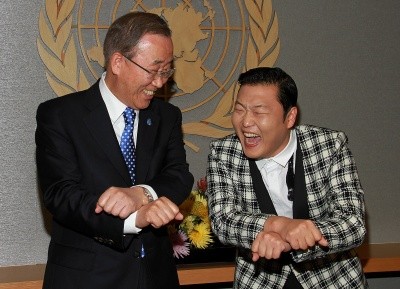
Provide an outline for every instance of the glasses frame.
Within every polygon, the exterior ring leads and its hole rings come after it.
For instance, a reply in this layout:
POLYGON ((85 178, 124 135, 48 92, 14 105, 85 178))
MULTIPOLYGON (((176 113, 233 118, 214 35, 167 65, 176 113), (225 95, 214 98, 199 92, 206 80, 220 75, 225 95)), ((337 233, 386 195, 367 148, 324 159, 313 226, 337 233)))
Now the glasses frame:
POLYGON ((126 59, 149 74, 152 78, 156 78, 156 76, 161 77, 159 78, 167 79, 171 77, 174 73, 175 72, 175 68, 170 68, 169 70, 163 71, 156 71, 147 69, 144 67, 140 65, 131 59, 124 55, 123 55, 126 59))

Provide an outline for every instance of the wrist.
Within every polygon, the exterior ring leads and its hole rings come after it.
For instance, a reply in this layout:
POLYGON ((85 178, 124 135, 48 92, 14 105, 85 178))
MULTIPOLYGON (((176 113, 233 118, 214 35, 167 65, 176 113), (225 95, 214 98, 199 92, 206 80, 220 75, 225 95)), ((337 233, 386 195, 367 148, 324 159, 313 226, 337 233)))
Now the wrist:
POLYGON ((150 203, 155 200, 153 198, 153 197, 151 193, 147 188, 143 187, 142 186, 143 192, 143 196, 144 194, 143 201, 143 205, 145 205, 150 203))
POLYGON ((264 225, 264 231, 269 232, 278 232, 280 228, 279 223, 279 217, 275 216, 269 216, 265 222, 264 225))

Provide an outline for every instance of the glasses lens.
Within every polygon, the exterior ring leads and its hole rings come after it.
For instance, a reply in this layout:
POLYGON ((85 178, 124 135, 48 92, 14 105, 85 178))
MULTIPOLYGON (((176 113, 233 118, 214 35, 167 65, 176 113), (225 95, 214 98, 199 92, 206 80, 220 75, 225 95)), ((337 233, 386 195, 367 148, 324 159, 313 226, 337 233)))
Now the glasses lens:
POLYGON ((168 78, 172 76, 174 74, 175 70, 176 69, 170 69, 170 70, 158 72, 158 75, 163 78, 168 78))

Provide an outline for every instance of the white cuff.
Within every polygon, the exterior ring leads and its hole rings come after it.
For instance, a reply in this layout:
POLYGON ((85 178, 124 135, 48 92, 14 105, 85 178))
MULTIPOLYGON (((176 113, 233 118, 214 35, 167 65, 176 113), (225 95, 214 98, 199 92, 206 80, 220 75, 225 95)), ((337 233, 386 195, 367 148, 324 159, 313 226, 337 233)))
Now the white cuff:
POLYGON ((124 224, 123 234, 137 234, 143 229, 135 227, 136 221, 137 211, 133 213, 129 216, 129 217, 125 219, 124 224))
MULTIPOLYGON (((125 219, 124 224, 123 234, 137 234, 143 229, 136 227, 136 221, 137 211, 133 213, 129 216, 129 217, 125 219)), ((147 185, 137 185, 137 186, 146 188, 151 194, 154 200, 158 199, 158 197, 153 188, 147 185)))

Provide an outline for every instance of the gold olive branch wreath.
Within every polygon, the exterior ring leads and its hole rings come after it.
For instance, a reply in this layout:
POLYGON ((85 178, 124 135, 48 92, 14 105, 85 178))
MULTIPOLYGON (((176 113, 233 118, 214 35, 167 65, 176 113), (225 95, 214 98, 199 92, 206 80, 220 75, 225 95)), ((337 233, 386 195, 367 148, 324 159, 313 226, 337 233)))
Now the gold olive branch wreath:
MULTIPOLYGON (((42 8, 39 15, 39 31, 40 35, 37 40, 38 52, 47 69, 46 77, 51 88, 59 96, 86 89, 90 84, 81 68, 78 73, 77 53, 74 39, 71 35, 72 25, 72 13, 76 0, 46 0, 44 9, 42 8)), ((243 71, 260 66, 273 66, 279 54, 280 46, 277 15, 272 6, 272 0, 244 0, 249 17, 249 36, 247 45, 245 66, 243 71)), ((225 92, 212 114, 206 118, 197 122, 184 123, 182 127, 184 134, 196 135, 214 138, 223 137, 233 132, 230 120, 234 102, 239 87, 235 81, 225 92)), ((184 143, 196 153, 200 150, 198 146, 186 139, 184 143)))

